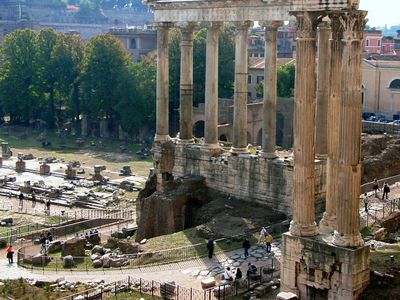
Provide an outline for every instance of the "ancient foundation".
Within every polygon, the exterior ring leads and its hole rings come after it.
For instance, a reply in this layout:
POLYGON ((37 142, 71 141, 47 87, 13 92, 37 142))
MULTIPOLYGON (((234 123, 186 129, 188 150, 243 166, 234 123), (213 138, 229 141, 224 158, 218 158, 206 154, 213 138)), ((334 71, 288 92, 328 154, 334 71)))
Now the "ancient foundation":
MULTIPOLYGON (((203 176, 207 187, 224 193, 247 202, 257 202, 287 215, 292 215, 293 183, 293 159, 276 158, 272 160, 265 158, 261 155, 242 154, 238 155, 230 155, 226 153, 205 150, 201 145, 191 144, 180 144, 172 141, 166 144, 157 143, 153 145, 155 172, 158 176, 157 184, 159 188, 167 178, 177 178, 190 175, 197 176, 203 176)), ((325 176, 326 170, 324 161, 315 160, 315 203, 317 212, 322 212, 324 208, 325 186, 325 176)))
POLYGON ((369 282, 369 247, 367 246, 354 249, 338 247, 331 243, 332 236, 304 237, 294 236, 286 232, 283 236, 283 255, 285 259, 282 261, 281 276, 282 285, 280 290, 293 292, 303 299, 338 299, 342 300, 351 299, 357 299, 369 282))

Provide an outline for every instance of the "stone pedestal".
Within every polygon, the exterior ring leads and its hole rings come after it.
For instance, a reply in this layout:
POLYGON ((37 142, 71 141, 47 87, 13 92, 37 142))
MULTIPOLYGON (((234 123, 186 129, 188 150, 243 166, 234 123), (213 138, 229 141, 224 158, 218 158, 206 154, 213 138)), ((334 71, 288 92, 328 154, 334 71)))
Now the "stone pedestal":
POLYGON ((70 165, 68 165, 66 170, 65 171, 66 179, 75 179, 77 174, 77 173, 76 169, 72 168, 72 166, 70 165))
POLYGON ((16 166, 15 168, 17 172, 24 172, 26 169, 26 165, 25 161, 21 160, 19 160, 16 162, 16 166))
POLYGON ((24 181, 24 185, 22 186, 20 186, 20 192, 24 193, 29 194, 32 192, 32 188, 31 181, 24 181))
POLYGON ((48 175, 50 172, 50 166, 48 164, 44 163, 40 165, 40 175, 48 175))
POLYGON ((356 249, 352 249, 337 247, 330 243, 331 235, 325 237, 329 240, 325 241, 321 236, 312 238, 308 237, 297 237, 287 233, 283 234, 282 251, 281 280, 281 291, 292 292, 298 295, 300 299, 317 299, 340 300, 347 300, 358 299, 358 297, 369 283, 370 278, 369 261, 369 247, 361 247, 356 249))
POLYGON ((106 119, 101 119, 99 123, 100 137, 105 139, 109 138, 108 124, 108 120, 106 119))

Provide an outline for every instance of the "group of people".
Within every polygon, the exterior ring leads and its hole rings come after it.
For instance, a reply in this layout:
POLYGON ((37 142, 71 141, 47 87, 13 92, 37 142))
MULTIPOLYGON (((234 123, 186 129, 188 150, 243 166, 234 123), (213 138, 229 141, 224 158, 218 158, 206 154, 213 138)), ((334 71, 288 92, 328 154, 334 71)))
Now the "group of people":
MULTIPOLYGON (((21 213, 23 210, 25 196, 21 191, 18 197, 19 201, 19 204, 18 209, 21 213)), ((45 209, 44 207, 45 213, 46 215, 50 215, 50 209, 51 203, 49 199, 45 200, 44 201, 45 209)), ((31 196, 32 208, 34 209, 36 206, 37 199, 34 191, 33 190, 31 196)))
MULTIPOLYGON (((374 197, 380 199, 379 195, 378 194, 379 191, 382 191, 382 201, 386 199, 387 200, 388 200, 390 191, 390 187, 388 183, 386 182, 385 181, 382 188, 381 188, 377 179, 375 178, 373 182, 372 186, 374 193, 374 197)), ((367 214, 368 213, 370 198, 370 197, 367 192, 363 194, 362 198, 364 205, 364 210, 367 214)))
MULTIPOLYGON (((224 272, 222 278, 224 280, 232 282, 243 279, 243 274, 240 268, 239 267, 233 270, 229 267, 227 267, 224 272)), ((248 266, 247 264, 248 269, 246 273, 246 275, 248 279, 251 278, 252 275, 257 275, 258 268, 253 264, 254 263, 248 262, 248 266)))
POLYGON ((267 253, 271 253, 272 247, 272 242, 273 238, 271 234, 267 231, 267 230, 264 226, 262 227, 261 228, 258 243, 258 245, 265 245, 267 253))
POLYGON ((383 194, 382 195, 382 200, 388 199, 388 195, 390 192, 390 188, 387 182, 384 182, 384 184, 382 188, 381 189, 378 180, 375 178, 373 182, 374 197, 379 198, 378 194, 379 193, 377 192, 382 190, 383 194))
POLYGON ((85 232, 85 238, 88 239, 92 237, 95 237, 99 235, 99 233, 97 229, 93 229, 95 230, 90 230, 89 232, 85 232))

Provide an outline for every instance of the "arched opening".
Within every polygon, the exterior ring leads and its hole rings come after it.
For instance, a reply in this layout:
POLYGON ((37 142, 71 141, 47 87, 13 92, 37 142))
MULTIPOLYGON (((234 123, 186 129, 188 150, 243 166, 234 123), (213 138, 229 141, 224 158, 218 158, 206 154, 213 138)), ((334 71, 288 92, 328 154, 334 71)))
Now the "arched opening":
POLYGON ((130 43, 129 48, 132 49, 136 49, 137 47, 136 39, 132 38, 131 40, 130 38, 130 43))
POLYGON ((219 138, 219 141, 226 142, 228 141, 227 136, 225 134, 221 134, 219 138))
POLYGON ((389 89, 400 89, 400 79, 396 79, 392 80, 389 86, 389 89))
POLYGON ((196 122, 193 127, 193 134, 196 138, 200 138, 204 137, 205 127, 205 122, 202 120, 200 120, 196 122))
POLYGON ((257 141, 256 141, 258 146, 262 146, 262 136, 263 132, 262 127, 258 132, 257 137, 257 141))
POLYGON ((184 224, 183 222, 184 229, 186 229, 194 227, 198 225, 200 225, 196 223, 196 217, 195 219, 196 214, 199 210, 203 204, 199 199, 193 198, 189 198, 185 205, 183 207, 184 224))

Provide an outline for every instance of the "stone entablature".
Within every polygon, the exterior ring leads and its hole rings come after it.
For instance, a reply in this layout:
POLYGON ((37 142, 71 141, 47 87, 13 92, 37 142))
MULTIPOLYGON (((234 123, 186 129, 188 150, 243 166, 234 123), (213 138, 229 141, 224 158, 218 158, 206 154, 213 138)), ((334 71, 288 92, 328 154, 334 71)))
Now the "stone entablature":
MULTIPOLYGON (((272 160, 256 155, 247 154, 233 155, 222 154, 218 155, 213 154, 204 150, 201 145, 191 144, 175 144, 174 158, 173 177, 176 178, 190 175, 197 176, 204 176, 207 187, 226 193, 236 198, 251 202, 257 202, 287 215, 292 215, 293 189, 293 160, 290 158, 286 159, 280 158, 272 160)), ((315 200, 317 211, 322 212, 324 208, 326 168, 326 162, 322 161, 316 160, 315 167, 315 200)), ((155 152, 155 157, 158 157, 155 152)), ((155 150, 159 148, 154 147, 155 150)))
POLYGON ((192 1, 186 0, 169 1, 157 0, 144 0, 143 3, 149 5, 154 11, 154 18, 155 22, 182 22, 203 21, 207 22, 216 21, 230 22, 251 20, 256 21, 270 20, 283 21, 289 19, 289 12, 298 10, 319 11, 347 9, 351 9, 358 8, 359 0, 328 0, 324 1, 318 0, 259 0, 237 1, 215 0, 204 1, 196 0, 192 1))

